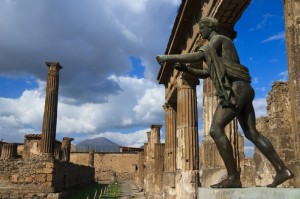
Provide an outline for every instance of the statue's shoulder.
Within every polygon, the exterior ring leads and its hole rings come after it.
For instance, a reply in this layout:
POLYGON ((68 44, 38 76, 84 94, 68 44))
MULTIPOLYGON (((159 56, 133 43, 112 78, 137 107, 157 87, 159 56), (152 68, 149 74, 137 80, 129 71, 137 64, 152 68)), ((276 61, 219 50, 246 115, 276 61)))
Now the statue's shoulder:
POLYGON ((211 41, 218 40, 232 40, 230 38, 224 35, 218 34, 216 35, 214 35, 211 40, 211 41))

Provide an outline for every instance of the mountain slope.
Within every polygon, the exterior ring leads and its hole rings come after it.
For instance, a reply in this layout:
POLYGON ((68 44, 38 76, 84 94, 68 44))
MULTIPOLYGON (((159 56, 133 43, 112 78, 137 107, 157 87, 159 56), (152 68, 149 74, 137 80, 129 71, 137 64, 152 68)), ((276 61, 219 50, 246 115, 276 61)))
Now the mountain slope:
POLYGON ((95 149, 96 152, 114 152, 119 151, 119 147, 121 147, 117 144, 104 137, 97 137, 99 138, 89 139, 85 140, 77 144, 76 147, 77 151, 86 151, 92 148, 95 149))

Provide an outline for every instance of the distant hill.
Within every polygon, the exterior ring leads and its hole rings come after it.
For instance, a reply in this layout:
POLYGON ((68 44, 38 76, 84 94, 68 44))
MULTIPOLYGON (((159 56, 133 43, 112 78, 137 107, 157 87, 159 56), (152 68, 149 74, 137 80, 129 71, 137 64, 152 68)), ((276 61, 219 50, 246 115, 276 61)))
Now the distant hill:
POLYGON ((91 149, 95 149, 96 152, 118 152, 119 150, 120 145, 117 144, 104 137, 97 137, 99 138, 89 139, 85 140, 81 142, 76 145, 76 151, 88 151, 91 149))

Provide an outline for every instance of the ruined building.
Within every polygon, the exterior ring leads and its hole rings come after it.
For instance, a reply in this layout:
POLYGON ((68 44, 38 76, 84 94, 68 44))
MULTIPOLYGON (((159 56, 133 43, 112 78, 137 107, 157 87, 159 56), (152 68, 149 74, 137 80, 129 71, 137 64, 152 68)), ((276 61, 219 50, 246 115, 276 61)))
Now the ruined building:
POLYGON ((0 174, 0 198, 54 198, 60 198, 69 190, 80 185, 86 185, 94 182, 94 168, 92 167, 69 163, 70 157, 70 151, 72 138, 63 138, 62 143, 56 140, 56 130, 57 110, 59 71, 62 67, 56 62, 46 62, 48 69, 48 76, 46 92, 45 107, 43 121, 42 134, 33 134, 25 135, 25 141, 23 147, 18 150, 18 146, 22 144, 10 143, 1 143, 0 174))
MULTIPOLYGON (((172 63, 165 63, 160 69, 158 76, 159 84, 165 85, 165 103, 163 107, 165 111, 165 139, 164 152, 160 152, 160 141, 148 135, 148 141, 145 145, 145 152, 140 154, 139 169, 136 181, 140 188, 144 190, 149 198, 198 198, 198 187, 205 187, 224 178, 227 173, 214 143, 208 134, 213 114, 218 102, 215 96, 215 91, 210 80, 205 79, 203 83, 203 140, 199 147, 198 140, 198 122, 196 86, 199 85, 199 80, 192 76, 173 69, 172 63), (163 160, 163 166, 155 166, 158 162, 163 160), (160 182, 155 187, 154 182, 160 182)), ((290 0, 283 1, 284 6, 286 33, 286 40, 289 76, 289 82, 275 82, 268 96, 268 116, 258 119, 257 127, 272 143, 282 159, 293 172, 295 177, 281 185, 281 187, 300 187, 300 160, 299 156, 300 122, 300 93, 299 82, 300 70, 299 57, 300 27, 299 2, 290 0)), ((198 1, 193 0, 183 0, 178 12, 168 43, 165 54, 181 54, 196 51, 199 45, 205 43, 199 37, 198 20, 204 17, 209 16, 218 19, 221 27, 220 33, 234 39, 237 35, 234 29, 236 23, 251 1, 227 0, 198 1)), ((237 121, 233 121, 226 128, 226 133, 232 144, 236 161, 241 172, 241 178, 243 187, 264 186, 273 180, 274 172, 267 161, 256 148, 253 159, 244 157, 244 138, 238 133, 237 121)), ((191 67, 203 68, 202 64, 195 65, 191 67)))

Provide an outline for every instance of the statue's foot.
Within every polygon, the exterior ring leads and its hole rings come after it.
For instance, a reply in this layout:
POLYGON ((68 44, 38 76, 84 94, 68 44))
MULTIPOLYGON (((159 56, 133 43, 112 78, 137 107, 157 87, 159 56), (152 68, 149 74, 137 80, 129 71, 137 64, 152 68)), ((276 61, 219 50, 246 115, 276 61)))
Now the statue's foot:
POLYGON ((288 180, 294 177, 293 173, 288 169, 287 168, 283 170, 279 172, 278 171, 274 179, 273 183, 272 183, 266 186, 269 187, 276 187, 281 184, 287 180, 288 180))
POLYGON ((241 188, 242 186, 240 179, 233 179, 227 178, 218 183, 210 186, 212 187, 210 188, 241 188))

